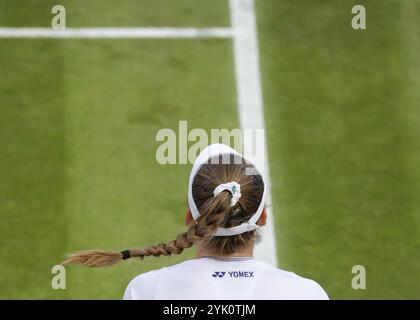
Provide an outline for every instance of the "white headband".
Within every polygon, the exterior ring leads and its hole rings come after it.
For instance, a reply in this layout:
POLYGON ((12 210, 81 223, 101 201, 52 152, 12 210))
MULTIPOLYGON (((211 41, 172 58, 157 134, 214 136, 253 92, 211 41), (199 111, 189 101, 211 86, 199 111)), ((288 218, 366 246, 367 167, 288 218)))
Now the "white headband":
MULTIPOLYGON (((228 164, 231 160, 232 162, 231 155, 235 164, 237 160, 240 165, 243 160, 243 156, 233 149, 226 145, 222 144, 212 144, 205 148, 198 156, 194 164, 190 174, 188 192, 188 202, 190 210, 194 220, 198 219, 200 215, 192 195, 192 187, 194 179, 201 166, 204 164, 213 163, 209 160, 222 156, 222 164, 228 164)), ((257 211, 251 216, 250 220, 234 227, 227 228, 219 227, 214 236, 231 236, 240 234, 257 229, 260 226, 256 224, 265 206, 266 190, 266 186, 262 175, 256 167, 258 175, 259 173, 263 180, 264 186, 263 195, 257 211)), ((214 191, 214 196, 224 190, 229 190, 232 195, 231 206, 236 204, 240 197, 240 185, 233 181, 226 184, 222 184, 216 187, 214 191), (233 186, 236 186, 235 190, 233 190, 233 186)))

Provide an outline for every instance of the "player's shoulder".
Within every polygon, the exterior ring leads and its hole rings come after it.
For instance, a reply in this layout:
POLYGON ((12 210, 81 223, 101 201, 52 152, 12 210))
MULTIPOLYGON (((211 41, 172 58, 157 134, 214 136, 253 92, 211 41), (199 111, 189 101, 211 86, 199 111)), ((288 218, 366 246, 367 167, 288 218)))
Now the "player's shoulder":
POLYGON ((327 294, 324 289, 323 289, 319 283, 311 279, 305 278, 301 276, 297 275, 293 273, 297 280, 301 283, 305 290, 309 299, 322 300, 329 300, 329 298, 327 294))
POLYGON ((160 283, 164 277, 169 276, 174 272, 179 272, 181 268, 183 272, 191 267, 193 268, 194 263, 193 260, 188 260, 175 265, 154 270, 143 273, 133 278, 129 283, 125 291, 124 295, 124 299, 154 299, 158 288, 160 283))
POLYGON ((148 283, 149 282, 156 282, 164 273, 166 268, 162 268, 160 269, 154 270, 142 273, 143 274, 138 275, 131 280, 129 284, 129 285, 144 284, 148 283))
POLYGON ((155 270, 143 273, 133 278, 129 283, 124 293, 124 300, 136 300, 140 299, 149 300, 154 299, 157 284, 159 283, 164 271, 163 269, 155 270))
POLYGON ((329 298, 327 294, 320 284, 313 280, 308 278, 303 277, 293 272, 288 271, 280 269, 265 263, 266 262, 260 262, 259 264, 263 270, 264 269, 266 274, 272 282, 276 282, 276 280, 289 283, 293 287, 302 289, 301 291, 305 293, 304 296, 305 299, 328 300, 329 298))
POLYGON ((170 266, 163 267, 159 269, 152 270, 141 274, 132 279, 131 283, 137 283, 141 282, 154 281, 161 277, 165 274, 172 271, 176 271, 180 269, 189 268, 187 267, 192 267, 194 260, 187 260, 180 263, 170 266))

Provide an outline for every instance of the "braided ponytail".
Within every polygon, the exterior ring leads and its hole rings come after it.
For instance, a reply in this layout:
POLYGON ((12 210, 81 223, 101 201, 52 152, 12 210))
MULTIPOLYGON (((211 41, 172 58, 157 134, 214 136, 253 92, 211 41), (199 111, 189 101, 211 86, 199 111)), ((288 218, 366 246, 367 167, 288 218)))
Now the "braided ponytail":
POLYGON ((200 215, 196 221, 190 224, 186 232, 179 234, 174 240, 145 248, 125 250, 121 252, 114 252, 103 250, 94 250, 79 252, 71 255, 62 264, 79 264, 90 267, 107 267, 129 258, 136 257, 142 259, 149 256, 173 255, 180 254, 186 249, 198 243, 216 254, 228 255, 246 246, 252 241, 259 240, 255 230, 232 236, 214 236, 219 227, 232 227, 249 220, 253 213, 257 210, 262 198, 264 186, 261 176, 251 176, 246 174, 246 170, 251 165, 231 164, 221 164, 221 158, 217 165, 207 164, 202 165, 195 177, 192 187, 193 197, 199 211, 200 215), (218 185, 230 181, 236 181, 240 184, 242 195, 236 205, 231 208, 231 194, 226 190, 214 196, 213 192, 218 185))
POLYGON ((230 208, 230 196, 228 192, 223 192, 216 197, 209 198, 204 204, 202 208, 202 213, 195 223, 191 224, 186 232, 179 234, 175 239, 168 242, 145 248, 125 250, 119 253, 105 250, 92 250, 84 251, 72 254, 61 264, 78 264, 90 267, 108 267, 113 265, 124 259, 135 257, 142 259, 148 256, 159 256, 163 255, 167 256, 181 254, 186 249, 191 247, 198 242, 208 242, 214 235, 216 231, 223 223, 226 219, 230 208))

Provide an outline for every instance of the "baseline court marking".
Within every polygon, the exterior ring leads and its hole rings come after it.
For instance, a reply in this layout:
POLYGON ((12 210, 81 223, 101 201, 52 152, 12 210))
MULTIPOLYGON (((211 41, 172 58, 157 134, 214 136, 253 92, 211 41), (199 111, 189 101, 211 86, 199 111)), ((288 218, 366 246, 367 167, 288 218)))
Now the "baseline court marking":
POLYGON ((60 30, 55 30, 51 28, 8 28, 0 27, 0 38, 232 38, 232 33, 230 28, 168 28, 164 27, 160 28, 68 28, 60 30))
MULTIPOLYGON (((264 116, 259 64, 258 42, 256 26, 256 20, 253 0, 230 0, 230 6, 231 28, 214 27, 208 28, 178 28, 162 27, 156 28, 152 27, 142 28, 68 28, 61 30, 55 30, 51 28, 32 28, 20 27, 14 28, 0 27, 0 38, 55 38, 59 39, 80 38, 190 38, 233 38, 235 71, 237 87, 237 100, 241 129, 265 129, 264 116)), ((267 210, 269 223, 262 229, 262 241, 256 246, 255 253, 256 259, 264 261, 277 267, 277 260, 273 213, 271 205, 267 210)), ((267 202, 272 204, 267 150, 266 146, 263 157, 265 181, 268 189, 267 202)), ((244 146, 251 144, 253 142, 244 140, 244 146)))

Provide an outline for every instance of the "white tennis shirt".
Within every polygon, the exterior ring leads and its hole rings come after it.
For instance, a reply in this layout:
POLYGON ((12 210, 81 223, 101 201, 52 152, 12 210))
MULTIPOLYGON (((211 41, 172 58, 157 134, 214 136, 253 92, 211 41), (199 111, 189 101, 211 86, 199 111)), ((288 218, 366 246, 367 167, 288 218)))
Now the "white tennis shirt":
POLYGON ((125 291, 124 299, 129 300, 135 299, 190 300, 204 299, 209 300, 223 300, 227 299, 238 300, 279 299, 309 299, 324 300, 328 299, 326 292, 314 281, 299 276, 291 272, 287 272, 276 268, 266 263, 249 258, 235 258, 223 259, 205 257, 197 259, 189 260, 176 265, 144 273, 138 276, 131 281, 125 291))

